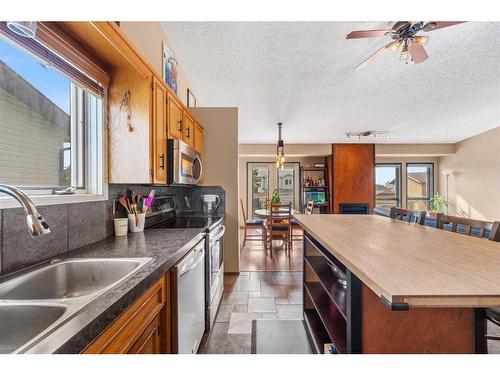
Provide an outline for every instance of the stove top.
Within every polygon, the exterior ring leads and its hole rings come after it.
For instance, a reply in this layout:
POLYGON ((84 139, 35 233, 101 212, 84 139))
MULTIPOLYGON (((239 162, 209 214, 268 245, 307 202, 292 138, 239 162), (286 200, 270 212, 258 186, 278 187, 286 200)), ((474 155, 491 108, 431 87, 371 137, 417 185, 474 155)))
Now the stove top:
POLYGON ((200 228, 204 229, 209 230, 223 218, 219 216, 205 217, 193 216, 191 217, 187 216, 185 217, 177 217, 171 218, 167 220, 159 222, 149 227, 152 228, 200 228))

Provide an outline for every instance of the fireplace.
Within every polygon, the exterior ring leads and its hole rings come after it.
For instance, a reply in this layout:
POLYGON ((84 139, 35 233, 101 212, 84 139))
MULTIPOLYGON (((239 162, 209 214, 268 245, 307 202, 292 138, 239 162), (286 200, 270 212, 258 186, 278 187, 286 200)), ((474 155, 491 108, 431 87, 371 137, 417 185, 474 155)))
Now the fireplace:
POLYGON ((348 203, 339 203, 340 214, 368 214, 369 208, 369 204, 365 203, 356 203, 352 204, 348 203))

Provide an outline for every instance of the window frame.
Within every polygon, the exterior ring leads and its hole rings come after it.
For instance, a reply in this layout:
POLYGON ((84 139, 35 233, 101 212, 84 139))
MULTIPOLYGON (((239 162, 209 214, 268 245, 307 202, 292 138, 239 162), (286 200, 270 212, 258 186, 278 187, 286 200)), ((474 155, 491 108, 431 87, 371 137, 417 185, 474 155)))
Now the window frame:
POLYGON ((409 200, 416 201, 427 201, 427 210, 429 210, 430 199, 433 197, 435 190, 435 175, 434 177, 435 171, 435 162, 409 162, 405 164, 405 170, 406 182, 405 180, 406 200, 405 198, 406 208, 409 208, 408 202, 409 200), (408 168, 412 166, 419 166, 426 167, 431 166, 432 170, 428 175, 430 180, 428 184, 427 192, 429 197, 409 197, 408 192, 408 168))
MULTIPOLYGON (((83 184, 77 184, 76 194, 64 195, 54 194, 53 190, 67 187, 65 186, 56 186, 52 187, 16 185, 28 194, 36 205, 47 205, 108 200, 107 171, 107 135, 105 130, 107 101, 107 90, 109 78, 104 71, 99 71, 96 79, 88 74, 89 69, 81 69, 72 63, 74 59, 67 59, 59 54, 63 47, 68 51, 78 51, 79 44, 65 35, 57 35, 57 27, 53 26, 47 27, 45 23, 39 22, 36 42, 31 39, 13 36, 4 28, 4 22, 0 22, 0 35, 25 53, 30 54, 52 65, 52 68, 71 82, 71 89, 70 100, 73 101, 73 91, 80 92, 82 105, 78 108, 84 113, 76 119, 70 120, 71 134, 74 130, 74 122, 83 119, 85 122, 83 134, 79 134, 82 142, 78 147, 83 147, 83 154, 80 154, 78 162, 84 170, 79 173, 83 180, 83 184), (92 96, 101 100, 97 102, 100 113, 94 113, 96 124, 92 129, 87 129, 87 120, 92 96), (60 37, 52 50, 46 41, 51 38, 55 40, 60 37), (47 56, 39 56, 41 50, 46 51, 47 56), (39 30, 45 36, 39 38, 39 30), (92 156, 89 150, 92 145, 92 156), (89 171, 92 166, 95 170, 89 171), (45 37, 50 34, 50 38, 45 37), (76 47, 71 43, 75 43, 76 47)), ((0 209, 20 207, 19 203, 12 197, 1 195, 0 200, 0 209)), ((75 160, 75 155, 71 155, 71 166, 75 160)), ((73 133, 71 142, 73 146, 73 133)), ((74 173, 72 168, 70 173, 74 173)))
POLYGON ((395 207, 401 208, 402 206, 403 201, 402 196, 402 173, 403 163, 399 162, 393 162, 395 163, 387 162, 383 162, 381 163, 375 163, 375 170, 374 177, 375 181, 374 198, 375 208, 377 208, 376 185, 376 170, 377 166, 393 166, 398 168, 399 169, 399 173, 397 184, 397 197, 393 199, 389 199, 397 202, 395 203, 397 203, 395 207))

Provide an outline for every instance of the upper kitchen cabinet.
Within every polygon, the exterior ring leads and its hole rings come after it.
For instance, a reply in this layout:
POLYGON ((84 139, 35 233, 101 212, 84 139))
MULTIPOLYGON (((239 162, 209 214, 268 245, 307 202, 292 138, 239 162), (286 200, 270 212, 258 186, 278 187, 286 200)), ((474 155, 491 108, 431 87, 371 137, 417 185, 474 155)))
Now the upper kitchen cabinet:
POLYGON ((195 123, 193 119, 185 109, 183 112, 183 120, 182 139, 185 143, 192 147, 194 146, 194 133, 195 123))
POLYGON ((174 95, 168 93, 167 98, 167 105, 168 127, 168 131, 169 137, 177 139, 182 139, 183 133, 183 108, 181 103, 177 99, 174 95))
POLYGON ((198 123, 196 122, 194 125, 194 135, 193 133, 194 139, 194 149, 200 153, 201 155, 203 152, 204 130, 202 126, 198 123))
POLYGON ((153 157, 153 183, 167 183, 166 159, 167 125, 167 113, 166 108, 167 104, 167 90, 164 84, 154 76, 152 82, 153 94, 152 108, 153 118, 153 139, 152 143, 153 147, 152 153, 153 157))

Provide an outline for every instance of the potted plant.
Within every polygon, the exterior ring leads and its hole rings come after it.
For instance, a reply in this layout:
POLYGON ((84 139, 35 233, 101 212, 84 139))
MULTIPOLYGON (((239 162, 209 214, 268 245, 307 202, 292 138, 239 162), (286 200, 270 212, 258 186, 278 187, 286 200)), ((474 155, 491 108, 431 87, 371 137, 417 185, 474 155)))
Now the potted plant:
POLYGON ((281 202, 279 193, 277 189, 275 189, 272 194, 271 203, 272 204, 279 204, 281 202))
POLYGON ((436 217, 438 213, 442 212, 443 207, 448 206, 448 201, 443 196, 438 193, 437 193, 430 199, 431 209, 431 217, 436 217))

